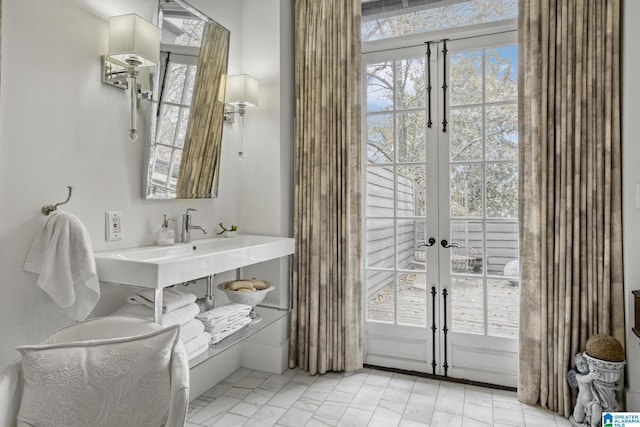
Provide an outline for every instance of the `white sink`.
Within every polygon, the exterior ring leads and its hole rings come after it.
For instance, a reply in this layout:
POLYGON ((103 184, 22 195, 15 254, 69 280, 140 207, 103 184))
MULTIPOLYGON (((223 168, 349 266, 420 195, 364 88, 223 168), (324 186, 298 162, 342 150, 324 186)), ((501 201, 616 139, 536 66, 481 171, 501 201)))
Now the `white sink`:
POLYGON ((294 250, 294 239, 289 238, 248 235, 239 235, 233 238, 216 238, 197 240, 190 243, 182 243, 171 246, 149 246, 112 251, 98 252, 95 255, 98 277, 101 281, 159 289, 164 287, 257 263, 293 254, 294 250))

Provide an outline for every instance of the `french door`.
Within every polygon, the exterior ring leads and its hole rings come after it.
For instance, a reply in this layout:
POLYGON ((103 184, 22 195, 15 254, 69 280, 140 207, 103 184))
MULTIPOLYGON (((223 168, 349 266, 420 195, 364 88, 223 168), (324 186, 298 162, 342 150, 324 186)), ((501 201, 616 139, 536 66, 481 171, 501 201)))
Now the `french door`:
POLYGON ((517 380, 517 337, 519 308, 517 198, 517 50, 515 32, 460 40, 434 42, 417 47, 363 54, 363 81, 365 97, 363 120, 364 219, 365 363, 515 387, 517 380))

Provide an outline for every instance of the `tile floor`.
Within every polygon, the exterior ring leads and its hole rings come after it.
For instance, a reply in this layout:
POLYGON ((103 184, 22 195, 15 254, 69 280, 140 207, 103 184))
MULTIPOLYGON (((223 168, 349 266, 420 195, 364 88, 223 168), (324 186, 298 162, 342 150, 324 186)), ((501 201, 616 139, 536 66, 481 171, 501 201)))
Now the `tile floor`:
POLYGON ((571 426, 567 420, 542 409, 522 404, 516 398, 514 392, 496 390, 369 369, 365 369, 349 374, 328 373, 317 377, 299 370, 288 370, 282 376, 246 369, 240 369, 190 403, 187 427, 288 426, 292 427, 339 426, 361 427, 468 426, 571 426))

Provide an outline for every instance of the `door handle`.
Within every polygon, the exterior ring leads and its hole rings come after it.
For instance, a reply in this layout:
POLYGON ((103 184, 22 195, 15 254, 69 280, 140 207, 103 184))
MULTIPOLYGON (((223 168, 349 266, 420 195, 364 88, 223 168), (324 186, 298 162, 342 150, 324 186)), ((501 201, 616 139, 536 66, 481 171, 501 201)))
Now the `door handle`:
POLYGON ((436 239, 432 237, 428 239, 428 243, 422 243, 417 246, 417 248, 426 247, 430 247, 434 245, 436 241, 436 239))
POLYGON ((442 239, 440 243, 443 248, 459 248, 459 246, 458 244, 454 242, 450 243, 445 239, 442 239))

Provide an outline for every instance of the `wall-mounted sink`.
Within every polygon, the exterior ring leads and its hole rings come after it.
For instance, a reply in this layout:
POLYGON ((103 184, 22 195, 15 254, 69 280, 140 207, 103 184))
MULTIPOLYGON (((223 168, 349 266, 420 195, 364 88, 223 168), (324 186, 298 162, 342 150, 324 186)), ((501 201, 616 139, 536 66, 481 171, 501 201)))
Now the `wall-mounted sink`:
POLYGON ((286 256, 294 253, 294 239, 289 238, 248 235, 240 235, 234 238, 211 238, 170 246, 149 246, 112 251, 99 252, 95 253, 98 278, 102 281, 157 289, 183 282, 286 256))

